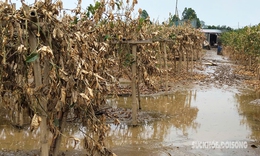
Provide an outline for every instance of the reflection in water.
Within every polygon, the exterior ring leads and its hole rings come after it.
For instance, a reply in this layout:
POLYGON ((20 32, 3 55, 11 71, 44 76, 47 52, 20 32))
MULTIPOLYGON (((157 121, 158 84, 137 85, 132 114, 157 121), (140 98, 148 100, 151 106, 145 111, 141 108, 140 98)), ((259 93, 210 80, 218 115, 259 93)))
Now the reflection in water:
POLYGON ((30 133, 29 129, 27 130, 18 131, 16 128, 4 126, 1 125, 0 127, 1 131, 0 136, 0 141, 1 143, 0 150, 8 149, 11 150, 25 149, 29 150, 31 149, 35 149, 39 148, 39 140, 38 142, 39 136, 39 131, 38 131, 31 133, 30 133))
MULTIPOLYGON (((171 95, 165 96, 141 97, 142 111, 154 112, 158 112, 162 114, 166 114, 168 117, 159 121, 152 122, 147 124, 136 127, 128 127, 127 125, 115 126, 111 126, 112 130, 110 131, 107 143, 110 147, 117 146, 124 144, 147 144, 152 142, 156 142, 161 143, 171 141, 174 136, 187 136, 190 129, 196 130, 199 125, 195 120, 197 116, 198 110, 195 106, 191 106, 191 101, 196 99, 196 91, 186 91, 182 92, 177 92, 171 95), (172 132, 177 132, 173 137, 172 132)), ((122 102, 119 98, 119 106, 124 107, 131 108, 131 98, 124 98, 122 102), (127 103, 124 102, 127 101, 127 103)))
MULTIPOLYGON (((237 102, 235 96, 237 91, 228 91, 216 88, 210 88, 206 90, 190 91, 176 92, 172 95, 166 96, 142 97, 142 110, 149 111, 159 112, 171 117, 136 127, 130 127, 124 126, 118 127, 114 126, 109 134, 107 144, 119 154, 123 154, 132 152, 135 153, 139 149, 153 149, 168 146, 172 147, 179 146, 190 146, 192 141, 232 141, 251 140, 246 136, 252 132, 244 125, 240 123, 241 117, 237 109, 237 102)), ((119 106, 130 107, 131 99, 129 98, 126 105, 124 102, 119 101, 119 106)), ((148 154, 142 153, 145 155, 150 155, 148 154)))
MULTIPOLYGON (((111 124, 111 130, 109 133, 107 140, 107 144, 111 147, 116 145, 127 144, 147 144, 153 142, 166 142, 171 140, 172 136, 172 132, 177 132, 176 135, 181 136, 188 135, 188 129, 190 128, 196 130, 198 123, 194 122, 196 118, 198 111, 197 107, 191 106, 192 97, 195 98, 196 92, 188 91, 183 92, 176 92, 175 94, 167 96, 159 96, 143 97, 141 98, 142 106, 143 111, 156 112, 154 113, 155 117, 159 113, 167 115, 168 117, 159 121, 144 124, 144 125, 133 128, 123 124, 118 127, 111 124)), ((6 143, 0 145, 0 149, 35 149, 39 148, 39 143, 38 141, 40 128, 35 132, 31 133, 29 129, 20 131, 12 127, 5 125, 0 126, 0 141, 6 143)), ((62 149, 83 149, 83 141, 82 141, 74 147, 74 140, 68 137, 72 136, 76 138, 83 139, 84 135, 79 130, 79 126, 84 133, 87 130, 82 127, 76 124, 68 124, 65 129, 65 134, 63 138, 62 145, 62 149)), ((114 107, 126 107, 131 108, 131 98, 124 97, 117 99, 113 99, 107 100, 108 104, 114 107)), ((49 140, 51 140, 51 136, 49 136, 49 140)))
POLYGON ((239 113, 244 117, 241 120, 241 124, 243 124, 247 126, 251 129, 251 133, 249 137, 251 139, 256 141, 260 141, 260 104, 256 105, 250 104, 250 102, 256 99, 260 99, 260 93, 255 92, 251 91, 252 92, 247 91, 245 92, 240 93, 242 94, 237 94, 236 97, 238 105, 237 105, 239 113))

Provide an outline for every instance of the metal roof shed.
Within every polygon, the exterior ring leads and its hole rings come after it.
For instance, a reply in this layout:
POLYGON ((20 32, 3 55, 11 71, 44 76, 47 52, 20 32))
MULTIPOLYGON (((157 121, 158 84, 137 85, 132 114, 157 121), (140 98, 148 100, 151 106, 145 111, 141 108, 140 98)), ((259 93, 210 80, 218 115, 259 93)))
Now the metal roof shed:
POLYGON ((222 32, 221 30, 217 29, 201 29, 201 32, 205 33, 205 35, 207 39, 207 41, 211 44, 209 45, 213 47, 217 46, 218 41, 218 37, 222 32))
POLYGON ((223 32, 221 30, 217 29, 201 29, 202 32, 212 34, 220 34, 223 32))

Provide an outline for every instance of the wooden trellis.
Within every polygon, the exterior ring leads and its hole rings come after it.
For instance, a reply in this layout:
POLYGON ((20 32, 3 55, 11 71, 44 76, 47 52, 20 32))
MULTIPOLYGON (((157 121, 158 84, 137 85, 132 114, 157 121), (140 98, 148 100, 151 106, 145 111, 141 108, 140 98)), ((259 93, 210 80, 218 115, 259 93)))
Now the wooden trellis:
POLYGON ((137 102, 137 96, 136 98, 137 91, 136 84, 136 80, 137 74, 136 76, 137 70, 137 62, 136 64, 137 56, 137 45, 142 44, 151 44, 154 42, 159 42, 163 44, 164 61, 164 65, 166 73, 166 81, 165 86, 166 94, 168 94, 168 72, 167 57, 166 46, 166 42, 174 42, 171 40, 145 40, 135 41, 132 40, 128 41, 122 41, 114 42, 114 44, 127 44, 131 45, 133 58, 133 62, 131 66, 132 74, 132 78, 131 76, 132 82, 131 80, 132 98, 132 124, 133 126, 137 125, 137 120, 138 106, 137 104, 139 104, 139 109, 141 108, 140 105, 140 95, 138 91, 138 103, 137 102))

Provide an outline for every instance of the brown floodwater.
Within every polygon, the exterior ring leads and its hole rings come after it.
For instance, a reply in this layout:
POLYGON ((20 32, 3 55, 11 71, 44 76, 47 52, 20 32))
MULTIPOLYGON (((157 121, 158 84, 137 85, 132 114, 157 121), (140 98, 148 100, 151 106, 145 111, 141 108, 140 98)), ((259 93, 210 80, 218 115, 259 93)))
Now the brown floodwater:
MULTIPOLYGON (((166 115, 166 117, 157 121, 151 122, 145 122, 145 124, 135 127, 122 124, 118 126, 111 124, 111 129, 108 134, 106 144, 110 148, 118 155, 127 155, 131 156, 140 155, 167 155, 166 148, 190 147, 193 141, 260 141, 260 106, 249 104, 252 101, 259 98, 259 94, 249 90, 241 91, 234 89, 226 89, 213 87, 209 87, 205 89, 194 88, 196 89, 185 89, 166 95, 141 97, 142 111, 160 113, 166 115)), ((8 124, 7 115, 1 115, 0 122, 0 150, 27 150, 40 148, 38 139, 40 131, 39 129, 35 132, 31 133, 29 129, 20 131, 8 124)), ((131 97, 121 97, 117 99, 110 100, 110 104, 114 107, 120 107, 131 108, 131 97)), ((82 139, 84 135, 78 130, 77 126, 66 126, 66 135, 82 139)), ((62 145, 62 149, 73 149, 75 144, 72 139, 64 138, 62 145)), ((84 149, 82 140, 75 148, 79 150, 84 149)))
MULTIPOLYGON (((160 112, 171 117, 169 118, 136 127, 120 126, 112 126, 108 139, 108 144, 114 151, 120 155, 134 155, 138 154, 145 155, 149 155, 155 151, 154 155, 161 155, 165 154, 161 148, 173 147, 191 146, 193 141, 260 141, 260 115, 259 115, 260 106, 253 105, 249 105, 249 102, 257 98, 257 94, 249 91, 243 92, 239 92, 235 90, 230 90, 218 89, 213 87, 205 90, 190 90, 179 92, 175 92, 174 94, 165 96, 143 97, 141 101, 143 110, 148 111, 160 112)), ((119 106, 129 107, 130 99, 127 98, 126 103, 119 100, 119 106)))

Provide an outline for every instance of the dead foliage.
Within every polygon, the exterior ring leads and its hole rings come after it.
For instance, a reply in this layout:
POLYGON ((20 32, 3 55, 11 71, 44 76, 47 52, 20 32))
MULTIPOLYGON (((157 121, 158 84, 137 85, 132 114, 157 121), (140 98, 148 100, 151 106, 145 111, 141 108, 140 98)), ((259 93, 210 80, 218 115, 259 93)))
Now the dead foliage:
MULTIPOLYGON (((58 0, 53 3, 49 1, 36 1, 33 5, 29 6, 22 1, 22 6, 18 11, 12 3, 4 2, 0 2, 0 41, 0 46, 1 50, 0 59, 1 63, 0 70, 0 89, 1 97, 5 99, 6 108, 14 96, 18 100, 17 102, 21 107, 29 109, 36 117, 44 115, 47 116, 48 128, 54 135, 53 141, 62 133, 61 128, 63 120, 67 118, 67 114, 81 122, 87 127, 89 132, 96 134, 85 139, 85 145, 86 149, 90 149, 90 154, 107 155, 112 153, 104 147, 104 141, 107 128, 105 124, 105 119, 96 118, 95 112, 105 103, 106 96, 110 90, 114 90, 113 94, 117 94, 116 86, 120 77, 128 75, 131 79, 130 65, 133 63, 129 44, 121 44, 121 41, 140 40, 152 40, 153 44, 138 45, 138 58, 137 62, 141 80, 146 86, 157 89, 156 79, 161 76, 164 71, 159 66, 163 63, 157 60, 162 60, 162 53, 161 42, 167 42, 168 60, 178 56, 188 58, 198 57, 201 50, 201 44, 204 39, 203 34, 199 31, 188 26, 180 27, 168 27, 167 25, 151 24, 148 19, 143 19, 139 17, 133 18, 131 13, 138 2, 135 0, 131 2, 127 1, 126 5, 113 0, 104 1, 106 0, 96 1, 94 5, 89 6, 86 12, 81 12, 81 0, 78 1, 78 6, 73 10, 71 14, 67 14, 63 9, 63 4, 61 0, 58 0), (41 76, 39 80, 43 82, 41 86, 36 85, 37 78, 36 70, 33 65, 38 62, 40 69, 37 69, 41 76), (42 111, 41 101, 47 102, 47 109, 42 111), (36 43, 35 49, 32 49, 32 43, 36 43)), ((38 127, 40 123, 40 118, 34 119, 33 117, 32 130, 38 127)))

